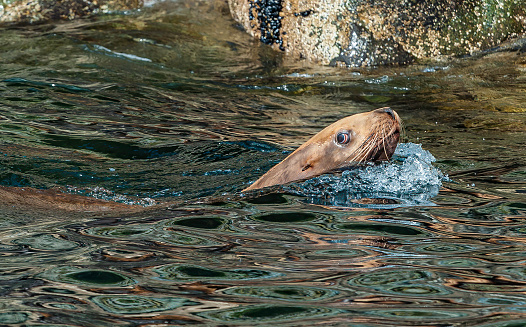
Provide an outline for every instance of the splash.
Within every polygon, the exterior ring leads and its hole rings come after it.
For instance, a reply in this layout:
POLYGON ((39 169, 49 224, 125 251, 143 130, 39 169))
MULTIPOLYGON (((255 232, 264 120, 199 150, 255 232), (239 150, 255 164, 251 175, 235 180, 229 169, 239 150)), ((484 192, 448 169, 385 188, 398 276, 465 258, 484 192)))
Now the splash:
POLYGON ((147 197, 140 198, 128 196, 116 193, 110 190, 106 189, 102 187, 94 187, 80 188, 72 186, 68 186, 67 189, 68 192, 74 194, 78 194, 95 198, 107 201, 116 202, 122 203, 130 205, 137 205, 146 207, 156 205, 157 203, 154 199, 147 197))
POLYGON ((430 152, 422 149, 421 145, 410 143, 399 144, 390 162, 385 162, 375 165, 369 165, 350 170, 343 171, 340 175, 328 174, 313 178, 301 183, 295 183, 286 187, 287 191, 306 197, 308 202, 315 204, 346 207, 390 208, 404 206, 420 206, 435 205, 430 200, 438 194, 443 181, 449 180, 447 176, 431 164, 437 160, 430 152))

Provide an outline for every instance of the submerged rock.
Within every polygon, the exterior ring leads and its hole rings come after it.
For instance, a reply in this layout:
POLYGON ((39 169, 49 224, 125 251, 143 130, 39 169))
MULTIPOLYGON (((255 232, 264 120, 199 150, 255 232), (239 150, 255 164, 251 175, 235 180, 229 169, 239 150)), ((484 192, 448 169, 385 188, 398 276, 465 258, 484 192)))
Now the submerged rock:
POLYGON ((97 13, 102 13, 116 11, 122 11, 136 9, 143 6, 143 0, 43 0, 0 0, 0 23, 37 23, 52 20, 70 20, 97 13))
POLYGON ((526 10, 523 0, 467 0, 461 1, 439 0, 404 0, 400 1, 386 0, 307 0, 303 1, 291 0, 228 0, 232 16, 252 35, 269 44, 296 57, 305 58, 325 64, 343 64, 354 67, 372 65, 408 63, 417 58, 434 58, 447 55, 458 55, 469 54, 493 47, 506 39, 519 36, 526 32, 526 10))

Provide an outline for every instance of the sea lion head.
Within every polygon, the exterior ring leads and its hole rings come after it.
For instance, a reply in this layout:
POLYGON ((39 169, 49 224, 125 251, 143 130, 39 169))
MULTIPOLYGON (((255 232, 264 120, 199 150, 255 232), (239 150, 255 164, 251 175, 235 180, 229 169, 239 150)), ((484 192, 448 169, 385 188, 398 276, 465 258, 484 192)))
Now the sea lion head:
POLYGON ((346 169, 361 163, 378 161, 389 160, 394 153, 400 137, 401 121, 397 113, 391 109, 387 107, 346 117, 328 126, 302 145, 280 163, 276 165, 255 182, 243 191, 251 190, 279 184, 284 184, 294 181, 303 180, 333 171, 346 169))

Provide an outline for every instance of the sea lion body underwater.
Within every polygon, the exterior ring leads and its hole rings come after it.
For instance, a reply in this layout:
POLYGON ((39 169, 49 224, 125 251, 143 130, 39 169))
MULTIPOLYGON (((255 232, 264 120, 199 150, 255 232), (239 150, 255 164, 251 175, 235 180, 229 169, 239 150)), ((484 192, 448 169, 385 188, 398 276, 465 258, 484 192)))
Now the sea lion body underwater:
POLYGON ((389 160, 394 153, 400 137, 401 121, 397 113, 391 109, 387 107, 346 117, 330 125, 311 138, 297 149, 281 162, 276 165, 251 185, 242 191, 246 191, 258 189, 273 185, 284 184, 295 181, 304 180, 329 172, 348 168, 364 162, 369 162, 389 160))

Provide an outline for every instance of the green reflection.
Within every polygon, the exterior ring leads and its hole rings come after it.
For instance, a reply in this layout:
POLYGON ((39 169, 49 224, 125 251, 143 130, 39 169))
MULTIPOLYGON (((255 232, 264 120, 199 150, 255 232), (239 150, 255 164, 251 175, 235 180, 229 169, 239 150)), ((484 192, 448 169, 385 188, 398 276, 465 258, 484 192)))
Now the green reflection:
POLYGON ((218 310, 209 312, 199 313, 198 315, 216 320, 225 321, 244 321, 252 323, 259 321, 273 321, 305 319, 333 315, 342 311, 328 308, 314 307, 291 306, 267 305, 265 306, 256 306, 223 310, 218 310))
POLYGON ((286 212, 284 213, 271 213, 257 216, 253 217, 258 220, 269 222, 280 222, 285 223, 310 221, 319 218, 316 214, 311 213, 299 212, 286 212))
POLYGON ((353 285, 364 286, 380 286, 411 282, 420 280, 429 279, 430 274, 424 271, 414 270, 389 270, 385 271, 381 271, 362 274, 349 280, 349 284, 353 285))
POLYGON ((281 194, 273 193, 265 195, 246 200, 248 203, 255 204, 283 204, 288 203, 287 199, 281 194))
POLYGON ((106 286, 110 286, 114 287, 121 286, 125 286, 136 283, 134 280, 122 274, 107 270, 91 269, 85 269, 74 267, 58 267, 50 269, 37 276, 46 279, 77 284, 82 284, 106 286))
POLYGON ((177 225, 189 227, 207 229, 216 229, 223 225, 225 222, 225 220, 220 218, 188 218, 186 219, 182 219, 174 221, 173 222, 174 225, 177 225))
POLYGON ((439 260, 437 263, 438 265, 446 267, 472 267, 479 266, 482 264, 478 261, 473 259, 465 258, 453 258, 449 259, 439 260))
POLYGON ((71 304, 63 303, 50 303, 49 306, 60 309, 73 310, 77 309, 75 308, 77 307, 71 304))
POLYGON ((17 324, 25 322, 28 318, 28 314, 24 312, 0 312, 0 323, 3 324, 17 324))
MULTIPOLYGON (((148 239, 153 241, 157 241, 161 240, 168 243, 180 245, 213 245, 218 244, 217 242, 200 237, 172 230, 169 228, 163 228, 162 225, 153 225, 143 224, 145 225, 123 226, 112 226, 92 228, 86 231, 88 234, 106 237, 125 238, 133 238, 148 239)), ((208 221, 212 224, 216 224, 218 222, 208 221)), ((206 228, 206 224, 203 224, 203 228, 206 228)), ((196 220, 196 225, 200 222, 196 220)), ((200 220, 204 218, 196 218, 200 220)), ((209 223, 208 227, 212 227, 209 223)))
POLYGON ((51 287, 48 287, 41 289, 46 292, 60 294, 77 294, 73 291, 68 289, 62 289, 51 287))
POLYGON ((451 293, 447 291, 442 287, 420 284, 418 285, 413 284, 405 286, 397 286, 389 288, 386 288, 386 291, 403 295, 421 296, 436 295, 443 295, 451 293))
POLYGON ((475 249, 476 247, 463 244, 446 243, 436 242, 435 243, 418 246, 413 249, 419 252, 440 253, 450 253, 468 251, 475 249))
POLYGON ((310 257, 315 258, 325 258, 327 259, 345 257, 364 257, 369 255, 370 254, 365 251, 357 249, 332 249, 328 250, 323 250, 317 251, 312 254, 307 255, 310 259, 310 257))
POLYGON ((65 275, 66 278, 70 278, 84 283, 101 284, 116 284, 121 283, 127 279, 122 276, 112 272, 104 271, 90 270, 88 271, 83 271, 69 274, 65 275))
POLYGON ((147 232, 151 230, 152 226, 110 226, 104 227, 93 228, 87 231, 89 234, 103 236, 120 237, 124 237, 142 234, 147 232))
POLYGON ((397 309, 395 310, 381 310, 369 311, 365 313, 367 314, 391 318, 395 318, 408 319, 412 320, 415 319, 440 319, 438 320, 446 319, 459 318, 467 316, 468 314, 463 312, 443 310, 443 309, 430 310, 426 309, 397 309))
POLYGON ((78 247, 77 243, 56 237, 52 235, 46 234, 41 235, 37 235, 19 239, 14 240, 13 243, 17 244, 26 245, 31 247, 35 249, 46 250, 56 250, 54 251, 63 250, 61 251, 71 250, 78 247))
POLYGON ((405 236, 409 236, 424 235, 425 233, 415 228, 394 225, 380 224, 356 223, 350 223, 346 224, 341 224, 336 227, 342 229, 356 233, 361 233, 383 235, 387 234, 391 235, 392 234, 405 236))
POLYGON ((118 314, 135 314, 153 312, 170 310, 184 305, 197 304, 196 302, 187 301, 185 298, 178 298, 170 297, 166 298, 158 297, 147 297, 141 296, 128 295, 124 296, 97 296, 92 298, 91 300, 105 311, 118 314))
POLYGON ((224 279, 228 280, 232 279, 237 280, 242 280, 266 278, 271 278, 281 276, 281 274, 273 272, 253 269, 236 269, 230 270, 206 268, 205 267, 184 265, 169 265, 154 269, 160 274, 162 278, 175 280, 180 279, 224 279))
POLYGON ((228 275, 224 272, 216 270, 202 268, 200 267, 182 266, 177 268, 178 269, 176 270, 182 274, 193 277, 217 277, 221 278, 226 276, 228 275))
POLYGON ((261 298, 277 299, 291 301, 312 301, 325 299, 337 295, 337 291, 328 289, 311 287, 291 286, 247 286, 245 287, 236 287, 228 289, 224 291, 225 294, 243 296, 247 296, 261 298))
POLYGON ((526 319, 522 320, 507 321, 503 321, 489 324, 479 325, 481 327, 522 327, 526 326, 526 319))

